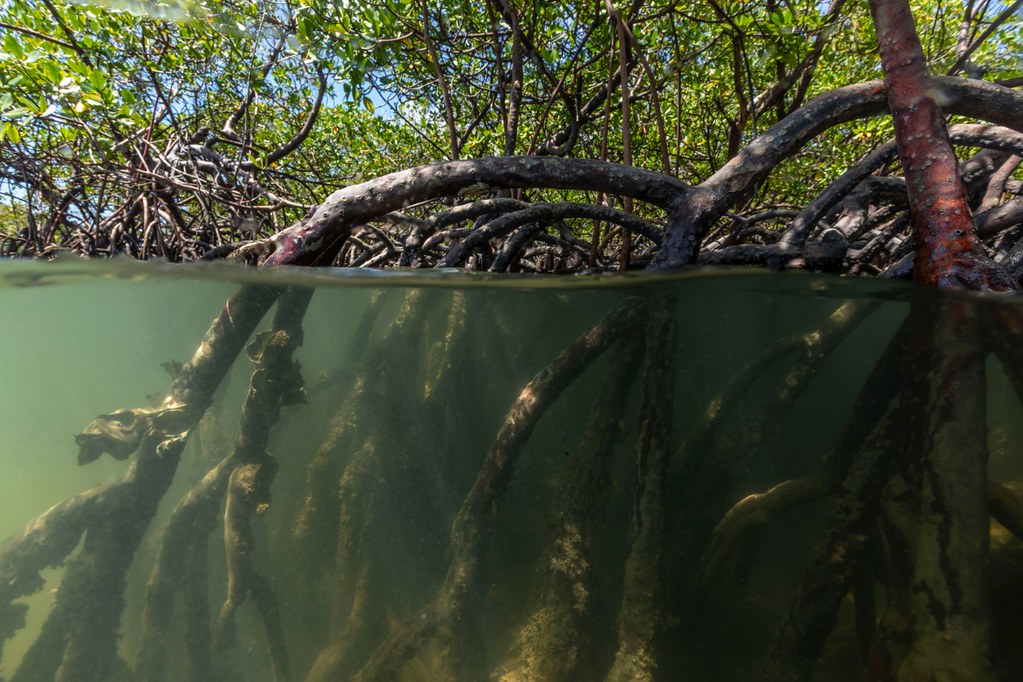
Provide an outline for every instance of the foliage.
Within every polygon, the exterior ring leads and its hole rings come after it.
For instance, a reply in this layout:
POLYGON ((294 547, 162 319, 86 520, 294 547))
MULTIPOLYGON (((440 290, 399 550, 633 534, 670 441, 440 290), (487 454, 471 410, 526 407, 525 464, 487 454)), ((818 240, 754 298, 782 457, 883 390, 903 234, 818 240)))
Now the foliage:
MULTIPOLYGON (((816 94, 880 75, 872 24, 865 4, 840 1, 828 6, 812 0, 707 0, 683 7, 660 0, 635 0, 628 6, 585 2, 533 3, 490 0, 481 6, 457 0, 418 4, 409 0, 275 2, 106 0, 93 2, 6 0, 0 6, 0 187, 10 200, 25 206, 26 225, 1 245, 4 253, 44 253, 61 246, 87 253, 192 260, 218 245, 285 228, 341 185, 430 161, 508 154, 552 154, 617 161, 668 173, 692 184, 704 181, 755 137, 816 94), (624 63, 628 75, 624 94, 617 71, 624 63), (629 121, 623 122, 623 98, 629 103, 629 121)), ((892 133, 887 121, 852 122, 816 139, 735 209, 748 213, 800 206, 892 133)), ((935 72, 944 72, 1005 6, 1001 3, 958 4, 940 0, 913 3, 925 50, 935 72)), ((1014 79, 1022 72, 1020 19, 1012 14, 970 54, 967 67, 992 79, 1014 79)), ((546 194, 546 199, 616 200, 568 193, 546 194)), ((574 222, 576 233, 589 238, 592 224, 574 222)))

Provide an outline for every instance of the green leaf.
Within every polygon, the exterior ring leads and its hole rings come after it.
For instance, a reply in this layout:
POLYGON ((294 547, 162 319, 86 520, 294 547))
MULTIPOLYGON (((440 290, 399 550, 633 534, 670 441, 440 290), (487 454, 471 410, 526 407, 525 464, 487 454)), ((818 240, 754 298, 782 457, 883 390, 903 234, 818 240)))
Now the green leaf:
POLYGON ((89 76, 89 81, 96 89, 101 91, 106 89, 107 83, 107 79, 104 73, 100 70, 93 70, 89 76))
POLYGON ((3 42, 5 50, 16 59, 23 59, 25 54, 23 47, 18 39, 12 33, 8 33, 5 37, 3 42))
POLYGON ((10 109, 0 113, 3 117, 12 120, 17 120, 25 117, 30 114, 30 110, 25 107, 19 107, 10 109))
POLYGON ((12 143, 17 144, 21 139, 20 133, 17 127, 11 123, 4 123, 3 136, 12 143))
POLYGON ((40 73, 48 82, 56 84, 62 79, 62 72, 58 65, 52 62, 45 62, 40 65, 40 73))

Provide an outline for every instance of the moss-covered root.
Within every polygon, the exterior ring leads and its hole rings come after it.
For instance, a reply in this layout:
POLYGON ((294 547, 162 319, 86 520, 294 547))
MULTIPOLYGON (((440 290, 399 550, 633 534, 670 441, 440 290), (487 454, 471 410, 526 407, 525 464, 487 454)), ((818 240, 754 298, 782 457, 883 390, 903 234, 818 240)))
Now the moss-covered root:
MULTIPOLYGON (((348 453, 352 451, 351 442, 358 423, 355 417, 359 412, 355 409, 364 395, 370 363, 366 361, 370 337, 383 308, 383 292, 377 289, 373 294, 356 328, 347 352, 337 369, 323 374, 326 378, 322 385, 329 388, 329 404, 339 406, 329 423, 317 451, 307 466, 305 493, 288 541, 294 546, 296 555, 307 557, 313 568, 327 567, 334 555, 334 539, 337 534, 337 483, 348 453)), ((310 566, 302 566, 304 572, 310 566)))
POLYGON ((229 572, 229 602, 236 604, 251 592, 267 626, 271 649, 275 670, 286 657, 282 654, 283 638, 272 634, 280 629, 270 589, 251 565, 251 532, 248 526, 248 516, 263 509, 269 500, 269 485, 276 470, 276 462, 264 451, 271 426, 278 420, 281 406, 302 400, 302 380, 292 354, 302 342, 301 323, 311 296, 311 290, 291 288, 282 295, 269 332, 260 333, 248 348, 249 356, 256 366, 242 410, 241 428, 233 450, 178 502, 163 534, 161 546, 147 584, 137 674, 147 682, 158 682, 166 677, 165 664, 168 634, 171 628, 175 598, 179 591, 186 591, 186 666, 196 681, 210 676, 209 625, 205 578, 208 538, 216 523, 216 514, 227 491, 227 512, 225 519, 229 572))
POLYGON ((276 682, 286 682, 289 678, 289 662, 285 646, 278 603, 275 594, 264 576, 256 570, 253 557, 254 541, 249 520, 252 515, 260 512, 269 503, 268 491, 276 470, 276 462, 268 456, 263 462, 239 464, 232 473, 229 480, 225 516, 225 547, 228 575, 227 597, 221 609, 214 645, 214 654, 220 654, 235 645, 235 612, 248 596, 252 597, 262 622, 269 654, 272 678, 276 682))
POLYGON ((989 658, 990 614, 987 573, 989 518, 988 509, 985 358, 980 336, 976 310, 962 302, 951 301, 936 311, 933 335, 934 352, 930 366, 930 409, 923 433, 923 458, 919 534, 912 581, 911 621, 911 644, 898 672, 898 680, 937 680, 982 682, 995 679, 989 658))
POLYGON ((917 433, 913 462, 889 484, 884 503, 885 532, 891 555, 892 575, 888 589, 888 600, 872 650, 867 679, 871 682, 934 680, 986 682, 996 678, 990 658, 990 613, 987 565, 989 531, 985 397, 985 354, 974 310, 955 300, 931 309, 931 323, 925 334, 930 349, 919 365, 925 369, 927 409, 917 433))
POLYGON ((912 592, 912 558, 918 537, 918 512, 920 500, 919 468, 915 462, 903 462, 900 471, 890 479, 883 493, 881 512, 882 526, 891 561, 891 574, 885 586, 886 598, 870 648, 864 679, 870 682, 894 682, 898 663, 904 659, 909 642, 909 617, 912 592))
POLYGON ((329 682, 350 678, 361 666, 377 643, 386 635, 387 616, 394 601, 386 588, 377 539, 389 530, 385 522, 392 487, 415 450, 408 438, 419 431, 410 421, 402 429, 378 428, 380 414, 406 414, 411 421, 424 418, 420 393, 413 387, 423 362, 423 348, 430 320, 428 301, 421 289, 407 291, 398 312, 386 329, 383 340, 361 357, 341 409, 332 421, 330 433, 308 470, 309 493, 298 523, 308 525, 297 538, 299 555, 307 558, 295 567, 307 573, 310 563, 324 571, 324 577, 304 591, 303 599, 322 600, 323 585, 330 595, 326 603, 312 606, 315 610, 325 606, 319 630, 329 630, 329 636, 315 643, 315 659, 306 678, 308 682, 329 682), (314 480, 322 472, 322 480, 314 480))
MULTIPOLYGON (((117 652, 127 571, 162 498, 173 479, 187 437, 210 404, 215 391, 258 322, 281 292, 275 288, 251 286, 240 289, 213 323, 195 353, 176 378, 163 405, 155 410, 122 410, 101 416, 78 438, 80 462, 88 462, 105 452, 121 459, 138 452, 128 472, 104 494, 94 517, 90 518, 82 551, 69 562, 42 634, 33 645, 13 680, 64 680, 78 682, 106 682, 123 677, 127 669, 117 652), (48 661, 46 674, 31 670, 32 662, 48 661)), ((68 548, 65 532, 55 536, 60 549, 68 548)), ((46 523, 58 523, 59 519, 50 515, 46 523)))
POLYGON ((897 396, 892 402, 887 413, 860 448, 859 453, 838 490, 837 501, 830 514, 823 539, 811 558, 790 609, 782 623, 770 654, 761 666, 757 678, 768 682, 807 680, 835 624, 841 602, 851 589, 856 572, 861 566, 868 541, 874 531, 882 493, 898 461, 898 453, 906 448, 906 422, 913 410, 912 396, 897 396))
POLYGON ((197 627, 204 631, 187 650, 186 660, 190 668, 190 679, 205 682, 211 676, 209 643, 208 586, 206 582, 209 536, 217 525, 217 518, 229 477, 237 462, 232 453, 205 475, 176 505, 164 530, 156 560, 147 581, 136 667, 137 675, 147 682, 162 682, 167 676, 168 633, 172 628, 176 598, 179 590, 202 590, 202 600, 189 599, 186 608, 186 619, 190 631, 197 627), (203 606, 205 617, 198 623, 193 608, 203 606))
POLYGON ((523 450, 539 420, 554 401, 589 365, 623 335, 634 329, 641 308, 631 301, 618 307, 566 348, 555 360, 531 379, 511 407, 453 524, 450 545, 451 560, 444 583, 430 604, 412 617, 378 647, 356 678, 367 681, 396 679, 410 665, 425 664, 437 679, 479 679, 484 676, 477 630, 471 608, 480 602, 486 580, 482 565, 493 530, 494 510, 508 488, 523 450))
POLYGON ((626 339, 618 348, 612 369, 604 383, 583 435, 572 450, 556 484, 555 505, 549 521, 545 552, 540 561, 528 618, 519 631, 508 660, 493 676, 504 682, 566 682, 587 676, 578 670, 587 641, 582 627, 589 611, 592 590, 591 557, 593 541, 604 521, 602 512, 609 493, 609 469, 616 445, 623 434, 626 402, 636 369, 643 356, 642 339, 638 336, 626 339))
POLYGON ((664 494, 671 434, 676 358, 676 324, 670 313, 671 305, 667 299, 657 302, 649 318, 641 425, 637 450, 634 507, 631 525, 631 547, 625 566, 622 602, 618 618, 618 647, 613 664, 606 677, 607 682, 651 680, 657 663, 653 646, 662 616, 657 603, 661 582, 665 521, 665 503, 664 494))
POLYGON ((367 650, 386 633, 385 612, 377 602, 379 596, 379 568, 370 551, 380 509, 383 483, 380 474, 380 456, 371 438, 351 458, 341 478, 339 486, 339 517, 335 564, 329 593, 330 613, 329 619, 330 638, 318 654, 306 678, 307 682, 330 682, 349 679, 366 659, 367 650))
POLYGON ((879 306, 878 301, 859 300, 845 302, 833 311, 818 328, 805 334, 781 338, 764 348, 734 375, 727 385, 709 403, 699 423, 686 437, 679 451, 682 455, 682 477, 695 477, 703 470, 705 458, 716 450, 715 441, 720 438, 721 429, 754 385, 765 373, 791 356, 796 356, 796 361, 771 397, 744 424, 739 433, 731 434, 730 439, 741 438, 736 444, 735 451, 754 454, 777 433, 784 421, 783 417, 806 390, 821 367, 845 338, 879 306))

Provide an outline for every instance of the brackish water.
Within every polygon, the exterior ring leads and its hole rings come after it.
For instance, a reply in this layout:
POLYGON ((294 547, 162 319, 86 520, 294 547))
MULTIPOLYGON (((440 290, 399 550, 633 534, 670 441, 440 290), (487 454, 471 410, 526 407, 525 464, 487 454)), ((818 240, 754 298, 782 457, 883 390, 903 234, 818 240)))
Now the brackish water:
MULTIPOLYGON (((810 275, 699 272, 672 278, 492 279, 445 273, 376 275, 338 271, 254 273, 230 269, 65 262, 56 264, 4 264, 0 271, 0 538, 12 538, 0 552, 0 680, 246 680, 405 679, 600 680, 613 673, 665 680, 759 680, 835 505, 826 493, 794 505, 738 538, 733 552, 716 552, 714 528, 735 502, 820 470, 837 449, 865 381, 912 307, 948 302, 907 284, 833 279, 810 275), (165 530, 175 508, 215 465, 231 457, 254 365, 242 352, 189 437, 156 514, 136 547, 108 525, 135 502, 103 505, 43 560, 12 551, 24 526, 70 496, 126 479, 141 454, 118 460, 107 454, 80 466, 75 436, 101 414, 165 404, 177 367, 191 358, 208 327, 240 285, 312 288, 298 359, 306 402, 284 406, 265 446, 278 467, 240 519, 252 535, 225 542, 225 481, 180 541, 165 530), (635 311, 621 342, 611 345, 538 405, 529 398, 546 390, 534 379, 579 337, 622 306, 635 311), (670 320, 666 346, 675 360, 648 373, 641 362, 648 319, 670 320), (105 644, 100 633, 84 654, 73 646, 83 627, 59 621, 68 612, 76 623, 109 606, 118 624, 105 644), (106 553, 129 554, 123 579, 105 580, 106 553), (74 563, 98 566, 87 580, 61 585, 74 563), (173 566, 162 597, 152 591, 159 562, 173 566), (844 305, 856 313, 840 330, 823 326, 844 305), (500 437, 536 416, 535 426, 504 447, 500 437), (656 421, 666 436, 649 440, 651 410, 668 397, 656 421), (169 594, 170 617, 156 619, 154 601, 169 594), (25 589, 41 562, 43 583, 25 589), (221 615, 229 595, 238 609, 221 615), (528 402, 534 412, 508 412, 528 402)), ((862 680, 875 624, 884 614, 893 563, 874 510, 855 590, 841 599, 824 644, 794 667, 813 680, 862 680)), ((993 525, 990 576, 993 669, 1007 679, 1020 679, 1018 655, 1003 643, 1021 634, 1019 603, 1023 549, 1001 526, 993 525)), ((1001 363, 986 359, 986 395, 961 395, 963 401, 985 404, 991 479, 1010 485, 1023 474, 1019 449, 1023 412, 1001 363)), ((1013 306, 975 296, 954 299, 974 316, 1013 306)))

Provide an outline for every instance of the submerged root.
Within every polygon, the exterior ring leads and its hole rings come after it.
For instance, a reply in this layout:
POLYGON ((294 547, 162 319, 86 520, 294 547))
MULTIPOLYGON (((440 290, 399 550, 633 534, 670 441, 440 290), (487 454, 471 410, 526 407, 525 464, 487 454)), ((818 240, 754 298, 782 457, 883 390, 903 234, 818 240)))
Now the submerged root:
POLYGON ((228 569, 228 596, 221 614, 218 638, 221 650, 232 640, 234 609, 251 593, 265 625, 276 680, 285 679, 288 667, 275 599, 266 581, 252 566, 253 540, 248 516, 263 513, 270 503, 269 488, 277 469, 276 461, 264 450, 272 426, 277 422, 282 406, 302 401, 302 380, 292 356, 302 340, 301 324, 312 290, 289 289, 282 295, 270 331, 259 334, 249 346, 249 356, 256 366, 242 410, 241 427, 233 452, 209 472, 175 507, 162 538, 161 546, 147 585, 138 671, 146 682, 165 680, 166 642, 171 625, 175 593, 186 592, 186 668, 196 681, 212 677, 206 570, 208 538, 216 523, 216 512, 226 491, 225 541, 228 569))
POLYGON ((789 356, 796 355, 797 360, 766 404, 760 407, 749 423, 745 424, 741 436, 742 442, 736 444, 736 450, 751 456, 779 429, 784 415, 805 391, 820 368, 835 349, 879 304, 875 301, 849 301, 836 308, 818 329, 806 334, 783 338, 769 345, 732 377, 728 384, 709 404, 700 422, 686 438, 679 451, 683 456, 683 477, 692 478, 701 474, 706 456, 715 450, 715 441, 726 420, 748 392, 770 369, 789 356))
POLYGON ((379 569, 370 552, 374 522, 379 511, 381 490, 380 467, 375 444, 371 440, 353 455, 341 479, 339 490, 340 502, 337 553, 330 595, 330 639, 318 655, 307 677, 308 682, 328 682, 350 678, 365 659, 367 649, 387 631, 382 610, 369 608, 380 598, 379 569))
POLYGON ((424 652, 433 652, 439 659, 446 679, 479 679, 485 675, 482 665, 478 626, 472 608, 482 600, 485 581, 482 563, 493 531, 493 511, 507 489, 525 445, 539 420, 553 401, 599 356, 620 337, 634 328, 638 307, 633 304, 620 306, 569 346, 547 367, 534 376, 511 407, 474 483, 454 521, 450 541, 450 562, 444 583, 430 604, 409 619, 380 645, 357 676, 361 680, 390 680, 414 660, 422 660, 424 652))
POLYGON ((671 436, 676 357, 676 323, 669 314, 670 300, 661 300, 650 317, 644 378, 644 395, 637 458, 630 552, 625 565, 622 600, 618 620, 618 647, 613 664, 605 679, 609 682, 651 680, 657 664, 654 648, 654 639, 662 623, 662 614, 658 601, 660 596, 665 524, 665 485, 671 436))
MULTIPOLYGON (((651 680, 665 673, 657 667, 688 659, 702 644, 698 634, 680 652, 670 650, 664 630, 693 631, 735 621, 756 645, 765 632, 758 603, 730 618, 700 618, 708 603, 667 584, 666 554, 677 551, 670 578, 696 590, 706 587, 751 537, 801 505, 833 495, 826 528, 757 680, 809 679, 833 629, 840 605, 854 592, 859 641, 873 640, 870 679, 963 677, 969 669, 989 674, 985 579, 974 567, 984 563, 984 504, 1012 532, 1023 537, 1023 504, 1007 487, 981 483, 983 413, 947 398, 954 386, 970 397, 985 393, 969 322, 955 318, 930 325, 940 349, 908 346, 902 329, 877 363, 823 467, 739 500, 721 517, 738 477, 715 479, 720 461, 707 461, 695 479, 667 484, 676 351, 673 315, 665 309, 616 310, 525 383, 489 446, 475 441, 452 394, 468 395, 474 408, 483 395, 460 364, 467 309, 457 300, 440 326, 426 315, 411 316, 392 346, 360 364, 332 433, 308 470, 308 497, 297 527, 282 522, 275 531, 303 542, 285 562, 295 578, 317 577, 309 586, 289 583, 279 605, 266 567, 257 562, 253 518, 266 508, 276 463, 265 450, 267 432, 280 406, 257 405, 279 388, 297 389, 290 370, 275 378, 269 368, 276 333, 261 334, 252 348, 256 363, 236 449, 185 495, 172 514, 150 577, 138 646, 136 681, 153 682, 178 676, 197 682, 244 676, 240 659, 246 624, 236 612, 251 597, 262 624, 273 678, 326 682, 345 679, 546 680, 651 680), (557 455, 536 462, 542 490, 529 490, 521 520, 504 500, 533 430, 564 390, 576 382, 594 360, 622 339, 582 435, 561 460, 565 427, 543 445, 557 455), (646 357, 633 493, 620 495, 610 470, 638 363, 646 357), (211 628, 208 539, 222 504, 228 593, 211 628), (886 540, 894 565, 887 609, 875 629, 874 574, 864 557, 886 540), (674 550, 665 529, 677 501, 684 510, 710 500, 693 527, 674 550), (529 598, 515 603, 525 582, 520 566, 535 559, 529 539, 543 520, 547 525, 529 598), (315 604, 317 621, 294 629, 281 616, 296 595, 315 604), (291 672, 283 633, 292 641, 316 632, 291 672), (641 315, 647 315, 646 354, 631 345, 641 315), (617 525, 603 523, 608 506, 632 503, 617 525), (876 518, 885 507, 885 537, 879 537, 876 518), (455 515, 443 558, 443 532, 455 515), (628 545, 603 546, 627 533, 628 545), (183 635, 184 657, 174 660, 183 635)), ((116 646, 122 606, 135 595, 125 571, 153 510, 135 499, 143 487, 152 506, 171 476, 185 436, 149 412, 113 411, 84 440, 90 460, 99 441, 115 440, 118 455, 141 448, 130 477, 56 506, 0 552, 0 634, 23 626, 15 597, 38 588, 38 568, 62 560, 87 538, 81 554, 70 561, 53 613, 12 682, 128 680, 132 674, 116 646)), ((773 410, 792 402, 821 360, 819 346, 793 371, 773 410)), ((728 678, 724 661, 699 661, 702 668, 728 678)), ((723 404, 707 422, 720 426, 723 404)))
POLYGON ((914 358, 911 344, 917 320, 911 316, 900 328, 876 364, 861 391, 856 404, 825 469, 827 481, 841 480, 835 505, 830 513, 823 538, 804 572, 800 587, 782 624, 770 654, 758 673, 765 680, 807 679, 834 627, 841 601, 850 591, 855 573, 861 569, 866 543, 874 531, 882 494, 888 481, 899 464, 900 454, 908 449, 913 428, 907 428, 920 413, 920 392, 907 358, 914 358))
POLYGON ((984 353, 980 351, 979 325, 975 312, 961 302, 951 302, 935 311, 933 323, 933 355, 930 360, 929 387, 930 408, 922 434, 921 504, 918 511, 918 543, 913 559, 910 647, 898 670, 901 679, 995 680, 990 658, 990 609, 987 575, 989 518, 988 514, 987 445, 985 402, 971 397, 985 395, 984 353))
POLYGON ((229 480, 224 521, 225 549, 228 574, 227 595, 220 612, 214 639, 214 654, 222 656, 226 650, 235 647, 235 613, 248 597, 252 597, 262 622, 270 658, 273 682, 282 682, 289 677, 289 662, 285 647, 277 598, 268 581, 255 567, 253 558, 254 540, 249 521, 250 516, 261 512, 269 503, 269 487, 276 472, 276 462, 268 456, 263 462, 242 464, 234 469, 229 480))
POLYGON ((359 424, 357 417, 360 413, 357 408, 366 392, 368 378, 366 357, 369 340, 380 314, 382 299, 381 291, 377 290, 372 295, 355 331, 347 353, 339 369, 323 373, 328 376, 320 388, 330 387, 328 401, 339 406, 330 420, 320 445, 306 469, 306 491, 296 518, 291 528, 291 536, 288 540, 296 545, 298 552, 309 557, 314 567, 328 566, 334 554, 334 542, 338 509, 336 482, 339 478, 359 424))
POLYGON ((603 507, 609 496, 609 467, 615 446, 624 431, 624 409, 635 370, 643 356, 642 346, 632 337, 626 339, 615 355, 613 368, 602 388, 583 435, 571 452, 557 483, 546 549, 540 561, 529 614, 524 625, 520 628, 508 660, 495 674, 502 682, 555 682, 579 679, 584 674, 579 670, 588 642, 582 625, 589 614, 592 589, 592 544, 603 523, 603 507))
MULTIPOLYGON (((748 495, 733 505, 715 526, 712 538, 701 559, 700 576, 694 585, 704 588, 721 573, 721 569, 763 529, 798 507, 837 494, 840 499, 837 509, 852 516, 843 520, 835 516, 831 523, 854 529, 865 523, 860 497, 882 454, 876 449, 886 447, 885 440, 891 436, 877 426, 884 421, 890 405, 903 388, 902 371, 908 352, 910 326, 905 322, 876 363, 860 393, 850 416, 821 470, 777 484, 763 493, 748 495)), ((831 547, 828 542, 845 542, 851 538, 842 531, 827 530, 827 542, 815 554, 819 568, 808 569, 801 592, 805 594, 803 605, 792 609, 809 608, 817 589, 838 590, 838 596, 817 615, 789 613, 795 621, 814 622, 815 626, 795 625, 791 633, 780 636, 773 658, 780 659, 764 665, 773 668, 785 668, 802 655, 785 650, 801 651, 805 645, 817 651, 826 638, 814 628, 831 622, 839 601, 847 592, 850 573, 844 571, 837 587, 817 585, 816 571, 826 571, 830 561, 855 559, 857 549, 849 556, 849 548, 831 547), (806 637, 820 638, 808 645, 801 641, 806 637)), ((851 325, 875 308, 845 304, 833 313, 823 327, 811 336, 822 346, 807 345, 807 354, 788 375, 783 383, 788 388, 772 399, 768 412, 778 417, 790 401, 786 396, 799 387, 800 394, 819 365, 851 329, 851 325)), ((851 532, 857 543, 864 540, 864 531, 851 532)), ((779 680, 790 674, 798 677, 798 673, 780 672, 779 680)), ((897 430, 902 425, 891 423, 885 428, 897 430)), ((882 479, 875 492, 878 496, 884 484, 882 479)))
POLYGON ((816 472, 805 476, 780 483, 762 493, 748 495, 733 506, 725 515, 714 530, 714 537, 705 554, 699 582, 704 585, 718 576, 722 568, 757 531, 775 522, 792 509, 824 498, 834 493, 834 483, 826 472, 816 472))
POLYGON ((836 504, 830 515, 823 540, 813 555, 805 571, 800 587, 782 624, 769 657, 758 673, 764 681, 799 679, 807 678, 835 624, 841 600, 850 592, 856 572, 862 569, 866 546, 875 526, 882 492, 897 460, 896 455, 904 444, 900 442, 909 405, 904 405, 897 399, 885 417, 868 439, 838 492, 836 504))
POLYGON ((420 289, 408 292, 394 321, 388 327, 380 344, 360 362, 361 369, 332 425, 334 439, 321 448, 309 469, 309 494, 299 523, 316 522, 303 537, 309 544, 320 543, 313 555, 323 556, 327 547, 332 549, 331 557, 322 559, 316 586, 309 586, 308 596, 317 612, 326 606, 324 617, 330 633, 319 649, 307 678, 308 682, 325 682, 352 677, 364 663, 374 647, 388 633, 388 615, 399 602, 395 592, 408 586, 398 584, 389 566, 388 543, 377 542, 383 536, 398 544, 397 534, 409 531, 394 526, 391 515, 421 500, 404 499, 396 490, 409 467, 418 466, 419 446, 410 439, 428 426, 429 416, 415 381, 422 363, 429 301, 420 289), (372 426, 385 414, 408 415, 402 427, 378 431, 372 426), (395 361, 392 350, 395 346, 406 350, 395 361), (329 591, 325 606, 318 587, 329 591), (321 468, 328 474, 322 479, 313 478, 321 468), (343 464, 338 476, 328 475, 343 464), (358 447, 344 462, 346 451, 358 447))
MULTIPOLYGON (((707 624, 713 614, 700 612, 707 607, 705 596, 711 583, 737 554, 743 558, 738 570, 749 570, 757 532, 775 523, 787 512, 833 493, 841 482, 855 448, 832 454, 823 472, 806 475, 776 485, 768 491, 751 497, 743 473, 763 467, 764 448, 777 434, 818 373, 841 344, 878 306, 877 302, 849 301, 833 309, 816 329, 805 334, 784 337, 768 345, 736 373, 710 402, 702 418, 681 443, 671 470, 672 481, 684 491, 675 501, 669 523, 674 540, 665 553, 670 572, 685 575, 689 579, 680 581, 670 597, 680 612, 691 615, 671 626, 698 651, 716 650, 707 624), (789 358, 792 363, 779 381, 739 428, 726 427, 756 385, 789 358)), ((712 656, 703 656, 702 663, 709 670, 727 668, 734 657, 725 649, 712 656)), ((871 428, 881 416, 870 412, 862 421, 871 428)), ((882 396, 898 391, 898 386, 878 385, 882 396)), ((852 442, 843 435, 836 447, 852 442)), ((806 465, 795 460, 784 463, 790 466, 806 465)), ((857 436, 862 440, 869 428, 857 436)))
POLYGON ((1010 487, 990 480, 988 486, 988 499, 990 515, 1018 539, 1023 540, 1023 498, 1010 487))

